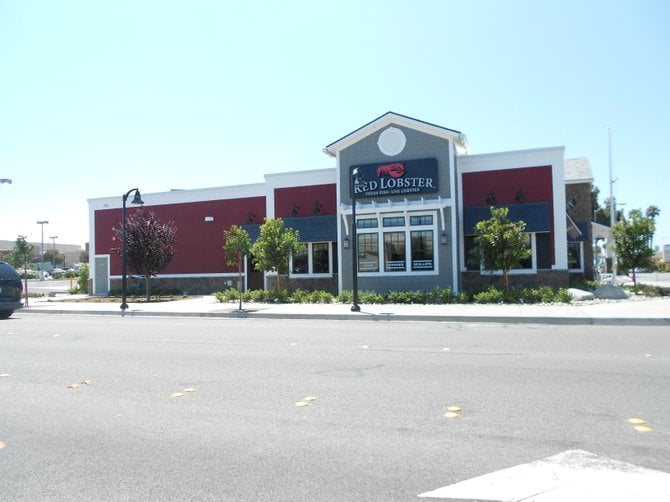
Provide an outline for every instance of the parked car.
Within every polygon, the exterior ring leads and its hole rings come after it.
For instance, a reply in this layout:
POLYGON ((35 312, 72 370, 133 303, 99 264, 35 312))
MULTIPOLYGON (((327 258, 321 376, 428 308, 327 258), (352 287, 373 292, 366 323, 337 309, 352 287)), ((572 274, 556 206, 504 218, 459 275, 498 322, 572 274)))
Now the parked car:
POLYGON ((0 319, 7 319, 17 310, 23 307, 21 296, 23 292, 23 285, 20 276, 12 266, 5 262, 0 262, 0 319))

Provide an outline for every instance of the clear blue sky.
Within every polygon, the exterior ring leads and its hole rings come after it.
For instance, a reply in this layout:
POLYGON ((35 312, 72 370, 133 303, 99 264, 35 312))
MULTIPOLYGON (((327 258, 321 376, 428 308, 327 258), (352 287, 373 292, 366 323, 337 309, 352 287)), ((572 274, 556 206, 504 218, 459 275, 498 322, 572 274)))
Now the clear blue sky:
POLYGON ((266 2, 180 1, 0 0, 0 178, 12 178, 13 185, 0 184, 0 239, 15 240, 18 234, 40 242, 39 220, 49 220, 43 232, 63 243, 82 244, 88 240, 88 198, 115 196, 137 186, 145 193, 262 182, 263 174, 334 167, 334 161, 321 148, 389 110, 464 132, 474 154, 565 145, 567 157, 588 156, 602 200, 609 195, 607 126, 612 128, 612 160, 615 196, 627 209, 660 206, 656 244, 670 244, 670 213, 667 150, 670 139, 670 3, 665 0, 555 1, 430 1, 362 0, 266 2))

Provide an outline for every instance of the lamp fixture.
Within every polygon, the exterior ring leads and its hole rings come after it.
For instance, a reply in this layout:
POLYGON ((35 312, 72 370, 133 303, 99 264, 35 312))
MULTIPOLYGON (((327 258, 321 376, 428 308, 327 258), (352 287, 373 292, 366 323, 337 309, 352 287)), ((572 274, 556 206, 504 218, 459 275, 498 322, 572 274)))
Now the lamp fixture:
POLYGON ((128 305, 126 301, 127 275, 127 247, 126 228, 127 224, 126 217, 126 206, 127 200, 131 193, 134 192, 134 196, 131 202, 132 204, 143 205, 144 203, 142 199, 138 188, 133 188, 122 196, 122 240, 121 244, 122 256, 122 301, 120 308, 123 316, 128 308, 128 305))
POLYGON ((448 243, 448 235, 446 232, 442 232, 441 236, 440 237, 440 241, 441 245, 447 245, 448 243))
POLYGON ((526 198, 524 194, 520 188, 519 190, 516 196, 515 195, 515 200, 519 203, 525 202, 526 198))
POLYGON ((350 245, 350 242, 348 237, 345 237, 343 240, 343 248, 345 249, 349 249, 350 245))
POLYGON ((486 198, 486 202, 489 204, 495 204, 496 202, 496 198, 492 191, 490 189, 486 198))

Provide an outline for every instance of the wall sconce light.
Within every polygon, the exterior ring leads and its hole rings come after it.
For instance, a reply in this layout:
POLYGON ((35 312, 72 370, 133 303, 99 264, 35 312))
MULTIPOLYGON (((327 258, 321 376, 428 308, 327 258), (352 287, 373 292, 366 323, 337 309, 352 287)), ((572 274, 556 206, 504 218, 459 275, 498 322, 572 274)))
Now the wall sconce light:
POLYGON ((440 237, 440 241, 441 245, 447 245, 448 243, 448 236, 446 232, 442 232, 442 233, 440 237))
POLYGON ((496 198, 492 191, 489 191, 487 196, 486 201, 489 204, 495 204, 496 202, 496 198))
POLYGON ((345 249, 349 249, 350 245, 350 242, 348 237, 345 237, 343 240, 343 248, 345 249))
POLYGON ((205 216, 204 219, 205 222, 212 222, 214 221, 214 217, 212 216, 205 216))
POLYGON ((519 203, 525 202, 526 198, 524 194, 520 188, 519 190, 516 196, 515 195, 515 200, 519 203))

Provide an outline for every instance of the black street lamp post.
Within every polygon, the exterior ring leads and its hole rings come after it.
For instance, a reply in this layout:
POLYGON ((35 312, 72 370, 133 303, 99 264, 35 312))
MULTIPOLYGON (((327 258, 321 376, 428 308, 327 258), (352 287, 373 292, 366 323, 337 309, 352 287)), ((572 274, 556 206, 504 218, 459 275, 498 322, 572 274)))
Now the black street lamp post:
POLYGON ((127 263, 126 254, 127 249, 126 228, 126 203, 129 196, 132 192, 136 192, 131 204, 143 204, 140 193, 139 188, 135 188, 128 191, 122 198, 122 241, 121 245, 122 261, 122 302, 120 307, 123 315, 128 308, 126 300, 127 263))
POLYGON ((356 212, 356 189, 362 182, 358 168, 354 168, 351 174, 352 200, 352 274, 353 303, 351 307, 351 311, 358 312, 362 309, 359 304, 358 291, 358 246, 357 235, 356 212))

